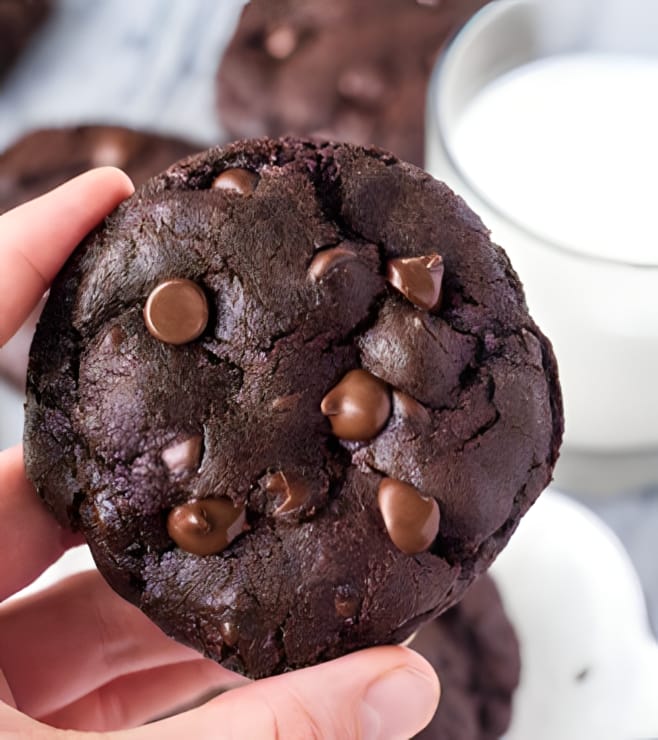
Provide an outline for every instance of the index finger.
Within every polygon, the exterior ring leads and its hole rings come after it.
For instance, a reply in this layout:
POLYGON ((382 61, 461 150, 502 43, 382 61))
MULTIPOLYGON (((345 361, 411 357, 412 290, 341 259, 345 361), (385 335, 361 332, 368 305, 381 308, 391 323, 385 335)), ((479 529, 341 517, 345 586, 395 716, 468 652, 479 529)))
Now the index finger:
POLYGON ((104 167, 93 170, 73 179, 48 193, 0 216, 0 347, 12 336, 33 309, 71 253, 84 236, 90 231, 123 200, 133 193, 134 188, 128 176, 116 168, 104 167))
POLYGON ((2 537, 0 556, 3 566, 0 572, 0 602, 29 584, 54 562, 71 546, 81 543, 78 536, 62 528, 48 511, 25 476, 21 446, 0 452, 0 518, 2 537))

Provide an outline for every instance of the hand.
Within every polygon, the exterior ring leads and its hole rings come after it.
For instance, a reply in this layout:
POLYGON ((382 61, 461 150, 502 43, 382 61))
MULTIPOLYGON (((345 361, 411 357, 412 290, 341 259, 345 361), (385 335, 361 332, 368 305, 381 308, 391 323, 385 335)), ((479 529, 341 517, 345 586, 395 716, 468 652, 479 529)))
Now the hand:
MULTIPOLYGON (((366 650, 314 667, 250 683, 167 638, 138 610, 114 594, 95 571, 77 575, 33 595, 0 605, 0 736, 58 739, 62 732, 51 728, 100 731, 117 740, 178 740, 182 738, 340 738, 409 738, 425 726, 435 711, 439 693, 438 680, 425 660, 408 649, 390 646, 366 650), (145 725, 149 721, 235 684, 242 684, 194 709, 145 725)), ((100 220, 132 192, 132 184, 122 172, 104 167, 78 177, 45 196, 0 216, 0 346, 9 339, 30 313, 74 247, 100 220)), ((25 474, 20 446, 0 453, 0 599, 5 599, 35 579, 68 548, 82 540, 59 527, 43 507, 25 474)))

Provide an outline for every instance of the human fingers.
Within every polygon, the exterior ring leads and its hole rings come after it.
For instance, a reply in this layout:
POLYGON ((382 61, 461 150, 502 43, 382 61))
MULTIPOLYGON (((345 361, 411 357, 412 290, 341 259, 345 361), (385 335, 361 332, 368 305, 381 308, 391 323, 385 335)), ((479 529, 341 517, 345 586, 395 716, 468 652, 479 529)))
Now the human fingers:
POLYGON ((31 483, 26 479, 21 445, 0 452, 0 530, 2 534, 0 541, 0 557, 4 566, 0 570, 0 601, 29 584, 62 555, 67 548, 80 543, 81 538, 60 527, 38 497, 31 483))
POLYGON ((45 295, 18 330, 0 349, 0 378, 4 379, 16 390, 21 394, 25 392, 27 367, 30 347, 38 319, 45 303, 45 295))
POLYGON ((77 244, 90 231, 123 200, 133 192, 133 186, 126 174, 114 168, 104 167, 80 175, 43 196, 5 213, 0 218, 0 347, 4 344, 21 325, 35 306, 77 244))
POLYGON ((212 661, 199 658, 188 662, 167 665, 122 676, 98 688, 72 703, 48 715, 37 717, 41 721, 56 728, 101 731, 123 729, 138 726, 187 705, 195 705, 216 695, 227 685, 226 672, 212 661))
POLYGON ((302 740, 311 737, 326 740, 405 740, 414 735, 428 723, 435 712, 439 696, 439 681, 430 666, 421 656, 406 648, 389 646, 369 649, 320 665, 252 683, 224 694, 196 709, 136 729, 108 734, 108 740, 178 740, 183 737, 237 740, 244 738, 302 740))
MULTIPOLYGON (((169 639, 139 610, 115 594, 96 571, 75 575, 43 591, 0 607, 0 663, 18 708, 33 717, 42 717, 58 711, 121 676, 158 667, 201 659, 198 653, 169 639)), ((227 684, 234 682, 236 675, 217 666, 217 672, 225 676, 227 684)))
POLYGON ((29 738, 29 740, 53 740, 53 735, 56 731, 28 717, 19 711, 11 703, 5 703, 4 700, 0 702, 0 737, 3 740, 21 740, 29 738))

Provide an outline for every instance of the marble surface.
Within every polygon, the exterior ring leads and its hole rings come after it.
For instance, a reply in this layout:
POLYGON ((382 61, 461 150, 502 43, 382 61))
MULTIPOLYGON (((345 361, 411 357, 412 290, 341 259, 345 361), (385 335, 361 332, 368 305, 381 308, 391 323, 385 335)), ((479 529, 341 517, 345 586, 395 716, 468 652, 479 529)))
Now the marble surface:
MULTIPOLYGON (((0 149, 28 130, 41 126, 87 123, 117 123, 182 135, 211 145, 225 139, 214 112, 214 76, 221 51, 230 36, 242 4, 241 0, 66 0, 59 0, 54 14, 0 88, 0 149)), ((630 496, 582 499, 620 536, 637 569, 646 594, 654 629, 658 626, 658 491, 648 491, 630 496)), ((20 439, 22 420, 21 399, 0 387, 0 443, 3 447, 20 439)))
POLYGON ((220 142, 225 138, 214 112, 214 77, 222 50, 230 37, 243 4, 242 0, 55 0, 55 9, 50 19, 4 82, 0 90, 0 148, 5 146, 23 132, 41 126, 104 122, 128 125, 177 134, 208 144, 220 142))

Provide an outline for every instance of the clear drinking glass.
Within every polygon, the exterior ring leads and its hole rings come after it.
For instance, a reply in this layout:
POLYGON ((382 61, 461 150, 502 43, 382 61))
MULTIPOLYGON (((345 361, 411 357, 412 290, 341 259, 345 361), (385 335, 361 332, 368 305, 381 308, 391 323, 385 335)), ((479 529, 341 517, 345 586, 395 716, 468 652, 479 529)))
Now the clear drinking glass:
MULTIPOLYGON (((649 0, 497 0, 480 11, 455 38, 436 66, 429 90, 426 132, 426 169, 462 195, 492 231, 492 239, 504 247, 523 283, 532 316, 554 343, 564 392, 566 433, 562 456, 556 471, 556 481, 562 489, 587 493, 621 492, 658 485, 658 230, 646 236, 654 241, 642 260, 625 259, 623 243, 617 255, 598 255, 572 244, 553 242, 508 211, 504 213, 458 161, 454 147, 455 131, 468 105, 487 86, 507 73, 529 63, 560 55, 591 52, 658 59, 658 1, 649 0)), ((621 131, 600 154, 604 162, 629 140, 621 131)), ((615 172, 607 173, 615 187, 633 187, 633 183, 615 183, 615 172)), ((646 94, 658 97, 658 85, 646 94)), ((657 130, 649 146, 658 146, 657 130)), ((654 205, 658 215, 658 183, 654 205)), ((569 167, 565 167, 564 178, 570 177, 569 167)))

